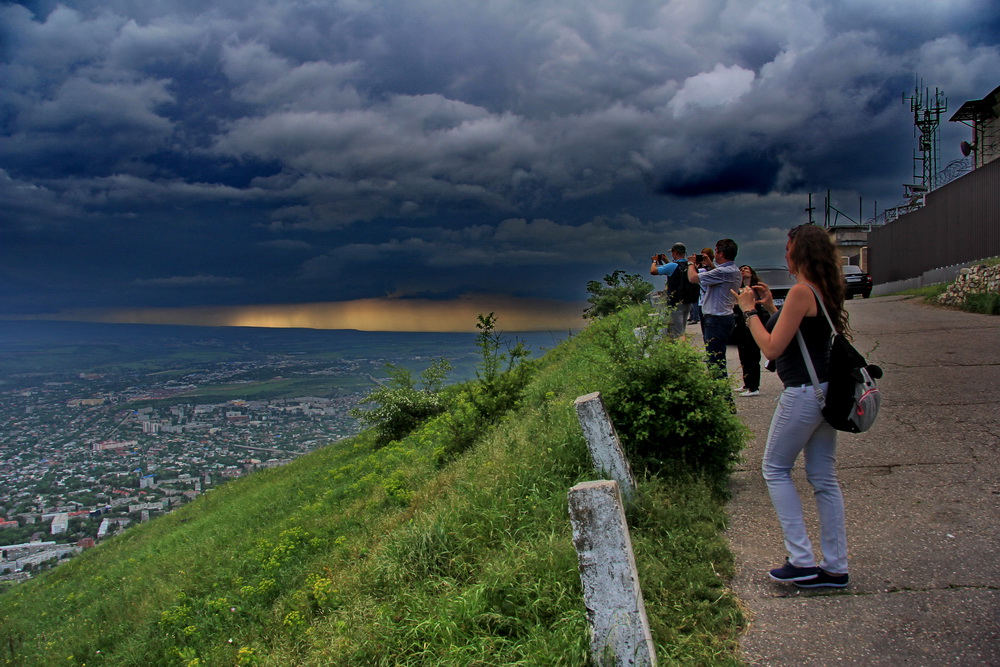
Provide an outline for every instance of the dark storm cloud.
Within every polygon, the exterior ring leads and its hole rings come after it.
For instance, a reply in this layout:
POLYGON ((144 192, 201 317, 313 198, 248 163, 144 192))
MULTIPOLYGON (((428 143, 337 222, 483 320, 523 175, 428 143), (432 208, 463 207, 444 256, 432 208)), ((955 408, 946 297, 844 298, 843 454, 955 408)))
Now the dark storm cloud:
POLYGON ((764 195, 775 189, 781 168, 781 162, 776 156, 762 154, 757 151, 749 151, 742 154, 727 157, 707 167, 705 172, 679 172, 662 176, 662 184, 657 190, 663 194, 692 197, 724 193, 749 192, 764 195))
MULTIPOLYGON (((788 0, 543 0, 537 3, 436 0, 309 3, 301 0, 127 1, 71 0, 0 5, 0 254, 0 312, 106 305, 172 305, 335 300, 388 295, 428 296, 488 292, 578 299, 587 280, 619 267, 639 272, 646 257, 677 239, 699 246, 722 236, 739 236, 748 251, 772 258, 782 228, 801 217, 807 192, 834 192, 894 204, 911 172, 912 130, 899 93, 912 91, 915 74, 948 92, 953 109, 999 85, 998 13, 988 0, 948 2, 788 0)), ((956 146, 966 128, 945 127, 941 147, 956 146)))

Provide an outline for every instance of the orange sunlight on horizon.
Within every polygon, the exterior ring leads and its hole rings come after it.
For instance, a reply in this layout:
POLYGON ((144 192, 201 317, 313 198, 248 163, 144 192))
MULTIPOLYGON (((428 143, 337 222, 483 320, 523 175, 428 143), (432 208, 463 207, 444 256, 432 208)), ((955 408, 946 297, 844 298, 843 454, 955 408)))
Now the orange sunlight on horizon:
POLYGON ((366 331, 431 332, 476 332, 477 315, 492 312, 496 314, 500 328, 510 331, 578 330, 584 327, 585 321, 582 316, 585 303, 497 296, 475 296, 446 301, 419 299, 369 299, 341 302, 176 308, 144 308, 80 309, 63 311, 53 314, 10 317, 4 318, 11 320, 57 320, 113 323, 280 328, 350 329, 366 331))

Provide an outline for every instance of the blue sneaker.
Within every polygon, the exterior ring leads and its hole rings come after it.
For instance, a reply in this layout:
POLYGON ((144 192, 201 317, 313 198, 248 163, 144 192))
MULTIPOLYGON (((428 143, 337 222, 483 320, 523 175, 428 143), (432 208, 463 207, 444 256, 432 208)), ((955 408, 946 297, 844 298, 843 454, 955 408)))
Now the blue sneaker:
POLYGON ((798 582, 804 580, 808 580, 817 577, 821 572, 820 568, 816 567, 806 567, 804 568, 793 566, 786 557, 785 563, 782 567, 770 570, 769 575, 773 580, 781 582, 798 582))
POLYGON ((834 587, 841 588, 848 586, 849 578, 848 573, 836 575, 828 573, 820 569, 818 573, 814 576, 803 580, 795 580, 794 583, 797 587, 804 588, 834 587))

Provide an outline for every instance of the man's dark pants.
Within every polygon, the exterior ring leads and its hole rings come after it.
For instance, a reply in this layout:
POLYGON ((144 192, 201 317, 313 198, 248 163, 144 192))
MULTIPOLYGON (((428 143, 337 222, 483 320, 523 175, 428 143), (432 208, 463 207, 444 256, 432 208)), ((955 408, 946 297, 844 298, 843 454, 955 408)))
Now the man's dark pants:
POLYGON ((726 362, 726 350, 729 339, 735 327, 735 315, 729 315, 719 316, 702 313, 703 339, 706 345, 709 368, 719 377, 723 378, 727 377, 726 362))

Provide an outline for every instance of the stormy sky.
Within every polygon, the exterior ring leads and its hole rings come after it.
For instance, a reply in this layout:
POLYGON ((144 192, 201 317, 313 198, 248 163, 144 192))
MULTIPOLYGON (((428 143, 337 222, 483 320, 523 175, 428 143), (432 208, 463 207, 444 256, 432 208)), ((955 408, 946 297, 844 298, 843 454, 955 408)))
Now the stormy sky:
POLYGON ((913 182, 914 133, 909 103, 917 77, 949 98, 941 129, 941 167, 961 156, 958 145, 971 131, 946 119, 966 100, 982 98, 1000 84, 1000 9, 990 0, 417 0, 67 0, 0 4, 0 317, 352 328, 474 329, 476 312, 496 311, 508 329, 555 328, 578 322, 587 283, 617 269, 646 275, 650 256, 681 240, 694 249, 728 236, 738 241, 743 263, 780 263, 786 229, 805 220, 808 193, 819 207, 829 188, 835 205, 855 218, 901 203, 904 183, 913 182))

